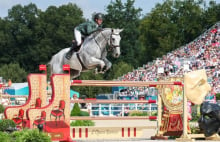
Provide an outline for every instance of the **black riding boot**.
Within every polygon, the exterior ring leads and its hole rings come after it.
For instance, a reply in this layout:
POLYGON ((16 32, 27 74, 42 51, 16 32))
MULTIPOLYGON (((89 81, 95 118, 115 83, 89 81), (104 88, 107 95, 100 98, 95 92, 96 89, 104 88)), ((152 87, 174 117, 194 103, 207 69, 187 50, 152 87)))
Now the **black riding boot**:
POLYGON ((70 50, 67 52, 65 57, 69 60, 71 58, 74 51, 74 46, 71 46, 70 50))

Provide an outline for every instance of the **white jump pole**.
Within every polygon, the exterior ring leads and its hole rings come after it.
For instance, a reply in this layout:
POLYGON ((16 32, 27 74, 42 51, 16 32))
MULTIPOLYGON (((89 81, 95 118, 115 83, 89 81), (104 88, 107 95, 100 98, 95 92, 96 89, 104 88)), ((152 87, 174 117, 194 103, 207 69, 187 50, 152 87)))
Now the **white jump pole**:
POLYGON ((114 81, 98 80, 72 80, 71 85, 72 86, 108 86, 110 87, 115 86, 119 86, 134 87, 132 86, 141 87, 148 87, 146 86, 153 87, 153 86, 156 87, 158 85, 182 85, 182 82, 173 82, 167 81, 151 82, 135 81, 114 81))

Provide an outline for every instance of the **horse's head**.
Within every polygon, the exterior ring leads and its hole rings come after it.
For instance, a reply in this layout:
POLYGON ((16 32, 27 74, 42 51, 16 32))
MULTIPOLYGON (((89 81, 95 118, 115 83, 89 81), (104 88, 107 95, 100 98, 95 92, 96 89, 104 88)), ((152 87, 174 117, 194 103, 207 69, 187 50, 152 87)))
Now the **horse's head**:
POLYGON ((110 50, 111 50, 113 51, 112 56, 116 58, 118 58, 120 55, 120 42, 121 38, 120 36, 120 32, 124 30, 122 29, 112 29, 112 34, 111 32, 110 38, 108 42, 109 47, 110 45, 110 50))

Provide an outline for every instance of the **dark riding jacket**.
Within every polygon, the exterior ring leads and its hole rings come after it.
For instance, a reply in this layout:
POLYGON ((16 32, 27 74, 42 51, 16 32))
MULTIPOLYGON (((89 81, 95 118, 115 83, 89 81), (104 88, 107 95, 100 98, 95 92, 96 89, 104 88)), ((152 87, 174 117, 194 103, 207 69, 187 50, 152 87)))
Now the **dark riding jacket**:
POLYGON ((76 27, 77 30, 81 32, 82 35, 87 36, 91 34, 93 32, 99 29, 100 27, 96 22, 92 20, 93 21, 88 21, 81 24, 76 27))

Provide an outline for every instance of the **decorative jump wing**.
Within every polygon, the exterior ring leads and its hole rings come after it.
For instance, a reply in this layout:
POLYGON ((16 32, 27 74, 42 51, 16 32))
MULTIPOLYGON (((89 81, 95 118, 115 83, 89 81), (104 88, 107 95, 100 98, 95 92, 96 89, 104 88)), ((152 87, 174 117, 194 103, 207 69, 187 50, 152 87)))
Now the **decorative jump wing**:
POLYGON ((184 76, 184 80, 185 94, 188 100, 189 99, 192 103, 197 104, 201 104, 204 100, 205 97, 210 90, 211 92, 211 88, 210 86, 207 82, 207 77, 206 72, 203 68, 202 70, 193 71, 185 74, 184 76))

